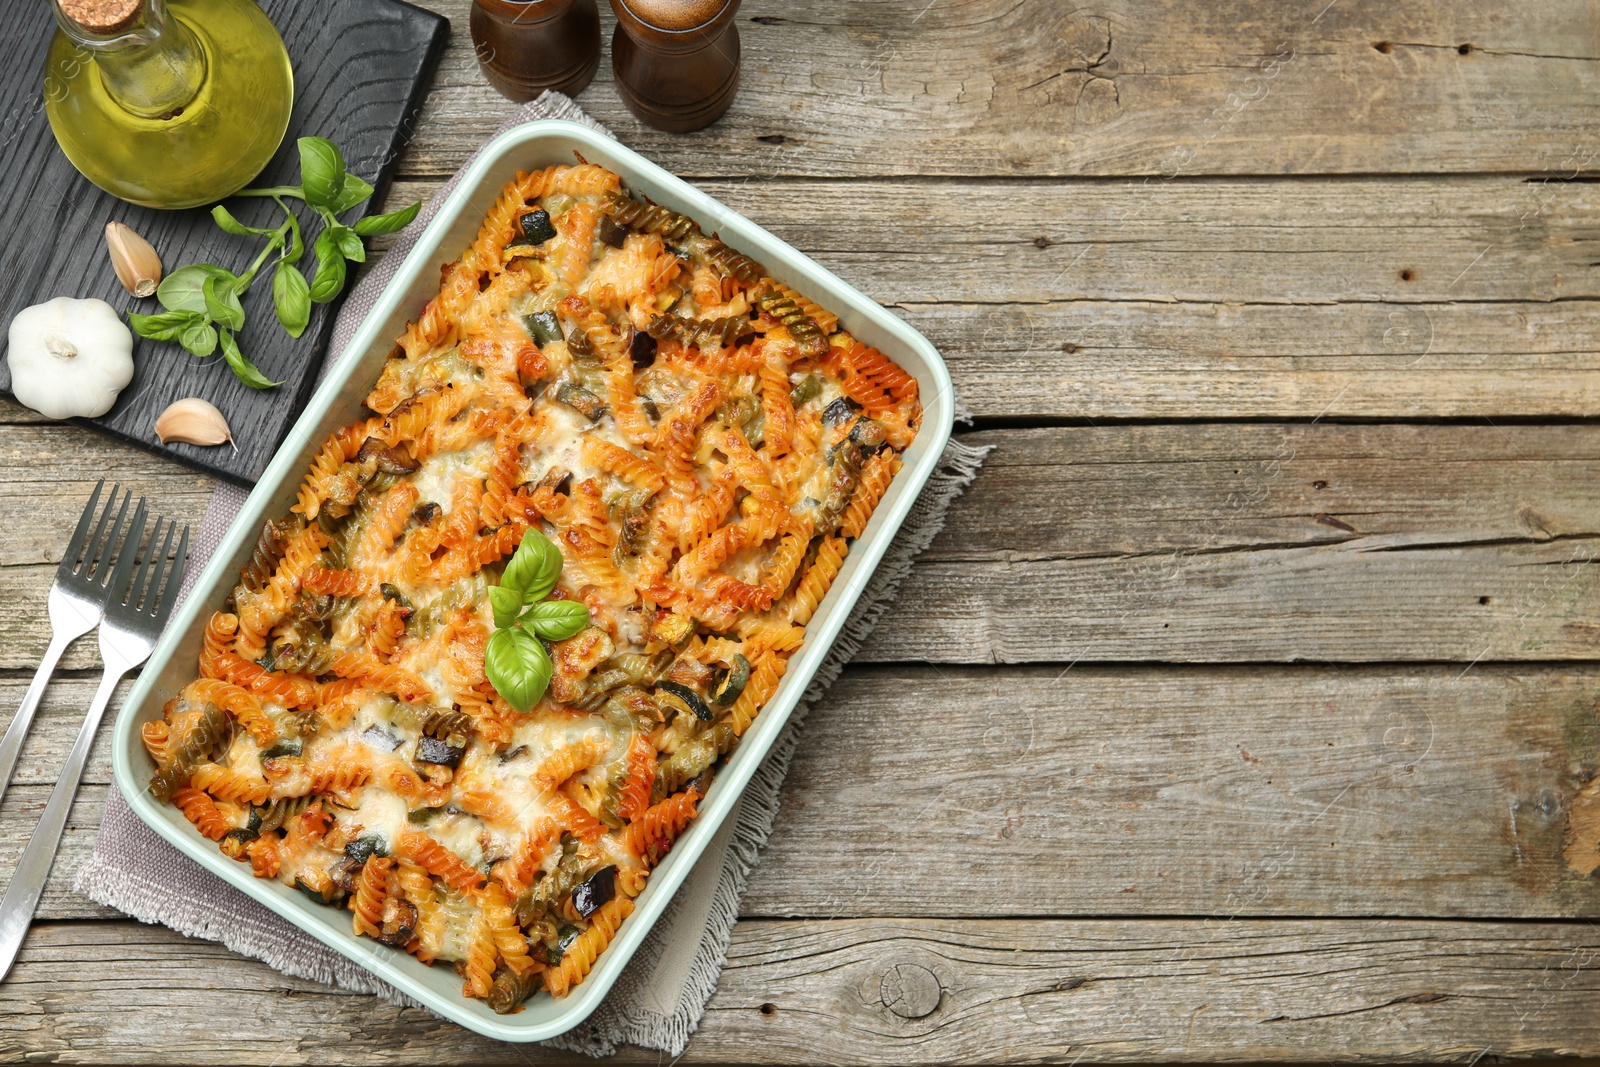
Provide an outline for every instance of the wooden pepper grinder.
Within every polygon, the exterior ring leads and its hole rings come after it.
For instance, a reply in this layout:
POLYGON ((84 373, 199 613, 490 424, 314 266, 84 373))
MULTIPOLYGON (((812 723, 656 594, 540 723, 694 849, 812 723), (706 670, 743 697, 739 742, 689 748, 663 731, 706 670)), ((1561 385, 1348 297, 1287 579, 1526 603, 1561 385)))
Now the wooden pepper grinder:
POLYGON ((735 19, 740 0, 609 0, 618 21, 612 40, 613 64, 617 88, 625 104, 642 121, 669 132, 687 132, 712 124, 726 111, 735 96, 739 78, 740 44, 735 19))
POLYGON ((596 71, 600 56, 600 28, 596 0, 474 0, 468 22, 483 75, 505 96, 518 102, 531 100, 547 89, 575 95, 588 85, 596 71))

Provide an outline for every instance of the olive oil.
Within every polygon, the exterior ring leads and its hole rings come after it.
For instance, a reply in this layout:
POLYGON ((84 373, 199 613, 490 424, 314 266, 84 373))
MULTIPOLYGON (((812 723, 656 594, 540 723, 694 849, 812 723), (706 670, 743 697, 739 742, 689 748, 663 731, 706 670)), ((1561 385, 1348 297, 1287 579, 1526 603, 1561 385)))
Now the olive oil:
POLYGON ((283 140, 293 103, 293 71, 280 35, 253 0, 56 0, 59 27, 48 54, 43 91, 47 114, 58 143, 72 164, 95 185, 120 198, 144 206, 175 209, 215 203, 247 185, 265 166, 283 140), (121 5, 114 19, 99 13, 121 5))

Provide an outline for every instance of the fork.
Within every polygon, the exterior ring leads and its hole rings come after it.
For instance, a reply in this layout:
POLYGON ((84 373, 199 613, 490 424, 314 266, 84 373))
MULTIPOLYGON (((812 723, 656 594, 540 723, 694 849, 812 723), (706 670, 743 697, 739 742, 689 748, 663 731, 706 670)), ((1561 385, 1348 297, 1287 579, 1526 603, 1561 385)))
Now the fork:
POLYGON ((105 670, 87 715, 32 836, 20 858, 0 906, 0 979, 4 979, 14 962, 35 911, 62 836, 96 730, 121 676, 148 659, 175 603, 183 575, 189 532, 185 525, 169 563, 177 523, 157 516, 140 568, 129 585, 146 519, 146 501, 141 498, 110 580, 110 592, 99 631, 99 644, 105 670))
MULTIPOLYGON (((0 800, 9 784, 35 712, 61 655, 74 640, 92 630, 101 620, 110 591, 109 577, 116 563, 118 542, 126 520, 131 493, 123 492, 115 522, 110 521, 113 509, 117 506, 119 486, 114 484, 91 537, 87 536, 105 482, 102 477, 88 501, 49 590, 47 603, 52 632, 50 643, 14 717, 0 742, 0 800)), ((131 554, 138 547, 136 538, 123 544, 123 554, 131 554)))

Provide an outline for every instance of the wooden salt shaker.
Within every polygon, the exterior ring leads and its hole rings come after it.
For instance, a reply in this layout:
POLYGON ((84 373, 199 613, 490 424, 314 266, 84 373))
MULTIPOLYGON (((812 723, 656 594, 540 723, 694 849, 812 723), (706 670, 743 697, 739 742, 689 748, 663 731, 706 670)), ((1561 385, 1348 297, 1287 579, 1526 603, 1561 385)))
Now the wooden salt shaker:
POLYGON ((697 130, 716 121, 729 107, 738 88, 740 45, 735 19, 740 0, 609 0, 618 21, 612 43, 614 73, 618 90, 626 106, 643 121, 670 133, 697 130))
POLYGON ((596 0, 474 0, 468 22, 483 75, 505 96, 516 101, 529 101, 547 89, 575 95, 588 85, 598 66, 600 54, 600 29, 596 0))

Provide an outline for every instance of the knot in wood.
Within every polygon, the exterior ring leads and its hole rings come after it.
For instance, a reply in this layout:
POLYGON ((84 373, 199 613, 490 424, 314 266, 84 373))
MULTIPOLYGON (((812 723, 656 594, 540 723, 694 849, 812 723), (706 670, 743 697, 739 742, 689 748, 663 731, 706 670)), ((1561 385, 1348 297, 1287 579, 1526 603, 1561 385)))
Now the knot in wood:
POLYGON ((938 1009, 942 996, 942 987, 936 975, 926 967, 911 963, 899 963, 891 967, 880 981, 880 999, 885 1008, 904 1019, 921 1019, 938 1009))

